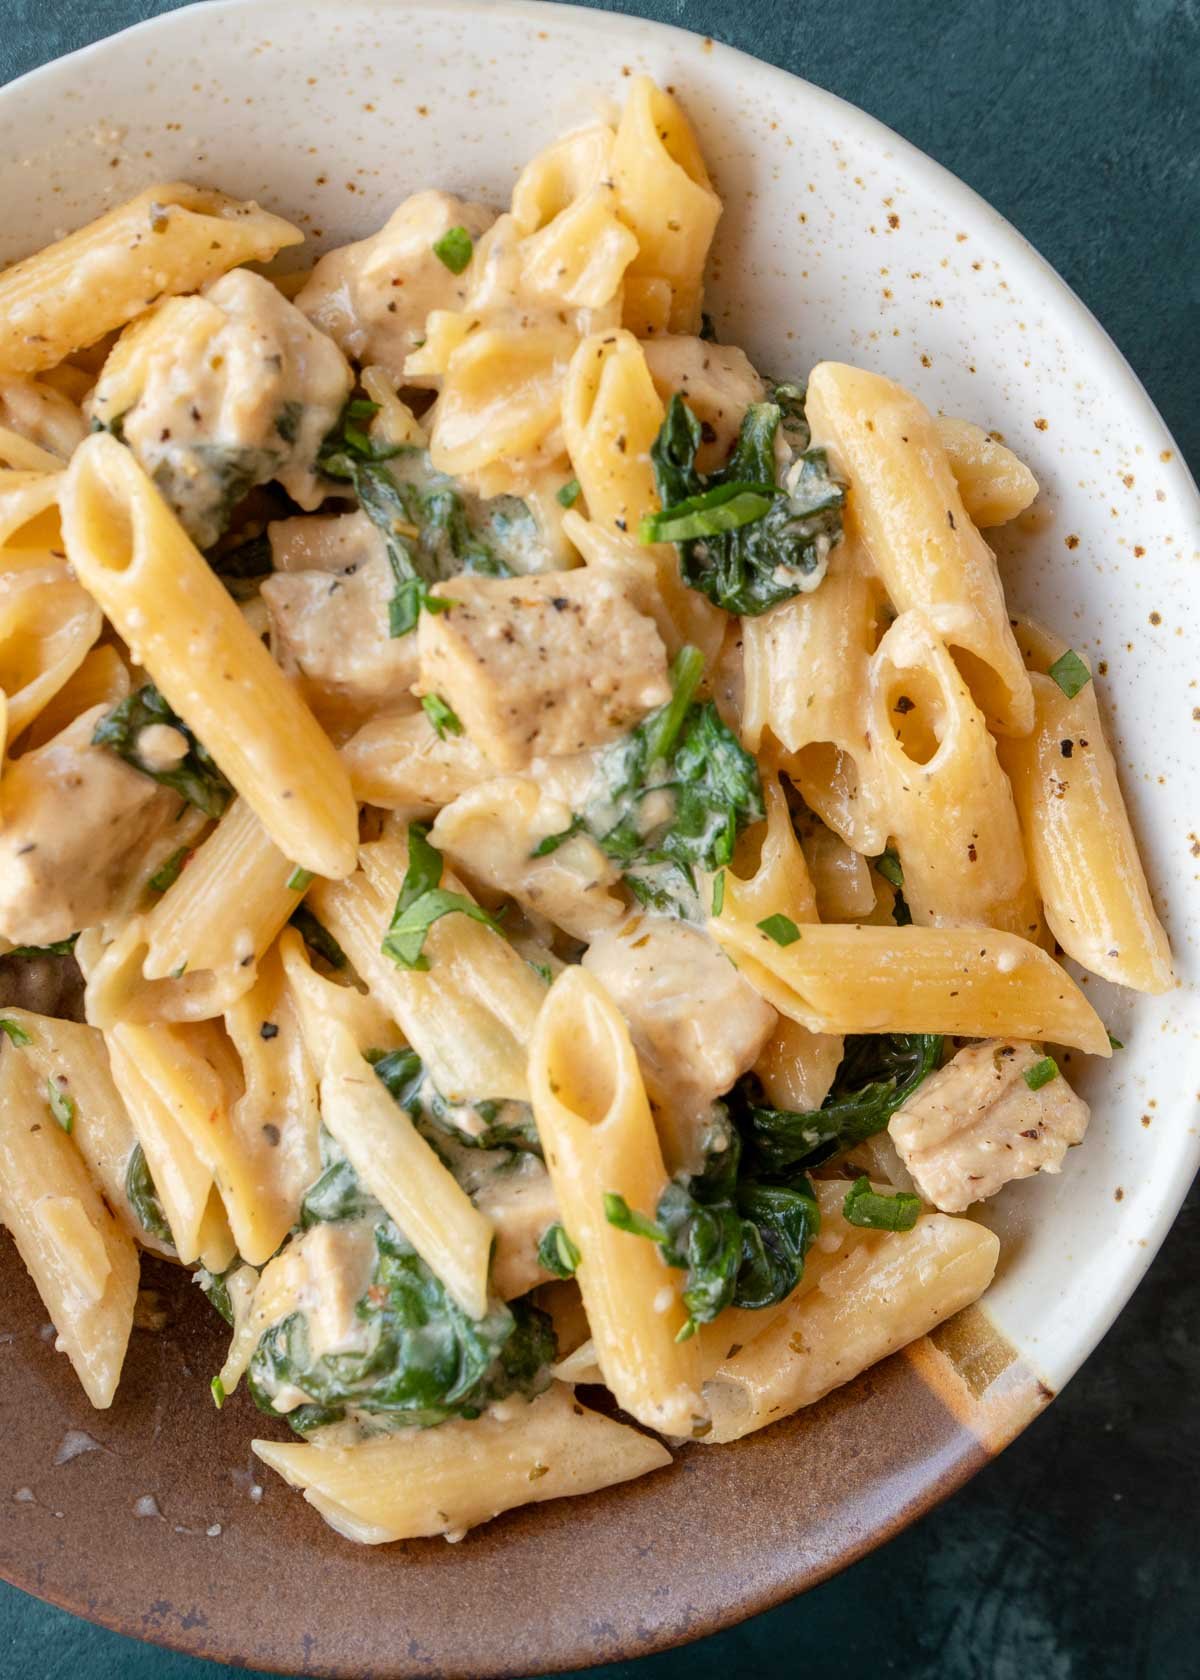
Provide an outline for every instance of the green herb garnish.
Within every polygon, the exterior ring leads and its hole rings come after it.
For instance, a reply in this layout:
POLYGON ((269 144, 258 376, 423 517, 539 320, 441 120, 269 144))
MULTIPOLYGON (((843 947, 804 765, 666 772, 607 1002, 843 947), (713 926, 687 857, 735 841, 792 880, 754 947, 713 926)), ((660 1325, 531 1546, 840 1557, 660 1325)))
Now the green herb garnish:
POLYGON ((725 895, 725 870, 721 869, 713 880, 711 911, 713 918, 718 918, 722 913, 725 895))
POLYGON ((781 947, 787 947, 801 938, 800 928, 789 917, 781 913, 775 913, 756 924, 759 930, 781 947))
POLYGON ((132 1209, 143 1229, 169 1247, 174 1248, 173 1236, 154 1182, 141 1143, 135 1143, 126 1170, 125 1185, 126 1195, 132 1209))
POLYGON ((537 1254, 538 1261, 542 1268, 557 1277, 565 1279, 574 1276, 581 1259, 579 1250, 560 1223, 553 1223, 544 1233, 538 1245, 537 1254))
POLYGON ((1069 649, 1049 667, 1048 674, 1060 689, 1066 698, 1073 699, 1091 680, 1091 674, 1086 664, 1074 650, 1069 649))
POLYGON ((429 694, 422 697, 421 706, 439 739, 445 739, 447 733, 460 736, 463 732, 463 725, 457 715, 447 702, 436 694, 429 694))
POLYGON ((467 229, 461 226, 454 226, 446 231, 432 246, 433 252, 449 271, 457 276, 465 270, 471 259, 473 251, 473 241, 467 229))
POLYGON ((578 478, 573 478, 561 485, 556 494, 556 499, 561 506, 568 509, 572 507, 578 499, 581 492, 581 486, 578 478))
POLYGON ((305 892, 314 878, 313 872, 297 866, 289 876, 286 882, 287 891, 305 892))
POLYGON ((52 1116, 61 1129, 69 1135, 72 1131, 76 1112, 76 1105, 73 1099, 55 1076, 49 1076, 47 1083, 47 1098, 52 1116))
POLYGON ((604 1211, 607 1222, 626 1233, 646 1238, 660 1245, 665 1245, 668 1241, 667 1233, 662 1227, 645 1215, 631 1208, 623 1196, 614 1192, 605 1192, 604 1197, 604 1211))
POLYGON ((9 1039, 14 1046, 21 1047, 27 1046, 33 1043, 33 1039, 31 1035, 21 1024, 10 1018, 0 1018, 0 1029, 9 1039))
POLYGON ((895 1232, 906 1232, 914 1227, 923 1207, 918 1195, 903 1192, 885 1194, 874 1191, 869 1178, 863 1175, 854 1182, 843 1203, 843 1212, 847 1222, 856 1227, 895 1232))
POLYGON ((210 1389, 215 1406, 218 1410, 222 1409, 227 1396, 220 1376, 214 1376, 211 1380, 210 1389))
POLYGON ((388 929, 380 949, 400 967, 409 970, 426 971, 430 961, 421 952, 431 925, 447 914, 461 913, 486 926, 499 935, 502 931, 496 918, 464 895, 439 887, 445 863, 441 853, 428 842, 428 825, 410 823, 408 827, 408 866, 388 929))
POLYGON ((1057 1077, 1059 1069, 1053 1058, 1047 1056, 1031 1066, 1023 1070, 1023 1079, 1029 1089, 1035 1092, 1049 1083, 1057 1077))

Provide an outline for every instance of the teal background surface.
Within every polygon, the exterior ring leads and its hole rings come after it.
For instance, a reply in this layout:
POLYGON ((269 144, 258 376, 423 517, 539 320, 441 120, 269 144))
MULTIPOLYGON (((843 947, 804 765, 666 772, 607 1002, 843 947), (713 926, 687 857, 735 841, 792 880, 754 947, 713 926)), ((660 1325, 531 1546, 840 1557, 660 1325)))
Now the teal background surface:
MULTIPOLYGON (((1136 1298, 1065 1394, 1013 1447, 948 1503, 886 1548, 807 1596, 685 1650, 592 1671, 598 1680, 680 1680, 685 1675, 789 1677, 831 1669, 843 1680, 1197 1680, 1200 1670, 1200 1194, 1196 1188, 1136 1298)), ((607 9, 654 17, 706 33, 809 78, 871 112, 954 171, 1008 217, 1055 266, 1105 325, 1146 385, 1195 471, 1200 462, 1200 312, 1200 5, 1194 0, 614 0, 607 9)), ((0 1586, 0 1678, 8 1680, 214 1680, 232 1671, 127 1641, 0 1586)), ((151 15, 175 9, 172 0, 0 0, 0 81, 151 15)))

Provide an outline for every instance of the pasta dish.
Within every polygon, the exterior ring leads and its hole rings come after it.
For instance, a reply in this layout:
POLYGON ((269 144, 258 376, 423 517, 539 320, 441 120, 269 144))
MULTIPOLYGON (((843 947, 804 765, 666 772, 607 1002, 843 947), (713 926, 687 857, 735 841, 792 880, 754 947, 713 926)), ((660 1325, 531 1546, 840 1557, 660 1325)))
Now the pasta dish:
POLYGON ((244 1390, 278 1426, 254 1450, 345 1536, 368 1544, 464 1532, 508 1509, 623 1482, 795 1414, 975 1301, 991 1283, 1001 1246, 977 1207, 1012 1181, 1060 1170, 1089 1123, 1073 1072, 1116 1043, 1062 960, 1146 993, 1175 983, 1083 655, 1050 629, 1010 614, 986 531, 1020 516, 1038 493, 1033 473, 997 438, 862 367, 758 368, 704 314, 703 276, 722 206, 675 95, 637 77, 619 114, 565 135, 521 171, 505 212, 422 189, 372 235, 284 273, 302 233, 283 218, 205 187, 161 182, 0 275, 0 1165, 0 1212, 90 1403, 112 1405, 138 1306, 140 1252, 184 1266, 231 1330, 211 1404, 244 1390))

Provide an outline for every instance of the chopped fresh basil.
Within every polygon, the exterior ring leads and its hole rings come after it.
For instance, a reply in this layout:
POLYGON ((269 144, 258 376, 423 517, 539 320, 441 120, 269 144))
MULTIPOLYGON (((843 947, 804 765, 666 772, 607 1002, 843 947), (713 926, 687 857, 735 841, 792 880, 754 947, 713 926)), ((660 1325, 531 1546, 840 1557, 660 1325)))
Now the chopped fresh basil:
POLYGON ((727 463, 716 472, 705 475, 695 466, 703 429, 678 392, 672 397, 664 422, 650 452, 662 511, 645 519, 640 532, 643 542, 676 541, 683 581, 731 613, 751 617, 798 593, 815 588, 822 578, 830 549, 840 540, 845 489, 831 474, 824 450, 810 449, 795 455, 779 479, 775 439, 781 428, 790 453, 794 453, 797 427, 795 387, 778 387, 773 401, 753 404, 746 411, 736 445, 727 463))
POLYGON ((915 1226, 922 1209, 921 1199, 917 1195, 904 1192, 886 1194, 873 1191, 870 1180, 865 1174, 854 1181, 843 1202, 843 1212, 847 1222, 856 1227, 895 1232, 908 1232, 915 1226))
POLYGON ((1048 674, 1068 699, 1074 698, 1091 680, 1091 674, 1086 664, 1074 650, 1069 649, 1049 667, 1048 674))
POLYGON ((19 1023, 9 1018, 0 1018, 0 1031, 6 1035, 14 1046, 21 1047, 27 1046, 33 1043, 33 1039, 30 1033, 19 1023))
POLYGON ((302 892, 306 891, 314 878, 313 872, 297 866, 288 877, 286 884, 287 890, 302 892))
POLYGON ((432 246, 433 252, 446 268, 456 276, 462 273, 470 263, 473 251, 473 241, 467 229, 461 226, 454 226, 447 230, 432 246))
POLYGON ((403 969, 426 971, 430 961, 421 952, 432 923, 449 914, 462 913, 500 935, 502 931, 497 919, 464 895, 440 887, 444 863, 441 853, 428 842, 428 825, 410 823, 408 827, 408 866, 388 929, 382 941, 381 950, 403 969))
POLYGON ((572 478, 561 486, 556 493, 556 499, 561 506, 568 509, 572 507, 578 499, 581 492, 581 486, 578 478, 572 478))
POLYGON ((47 1099, 52 1116, 61 1129, 68 1134, 72 1132, 77 1106, 58 1076, 51 1075, 47 1082, 47 1099))
POLYGON ((309 949, 325 960, 332 968, 339 969, 347 965, 346 955, 336 940, 306 905, 300 904, 292 913, 290 923, 297 928, 309 949))
POLYGON ((1036 1092, 1055 1079, 1059 1072, 1058 1066, 1052 1057, 1047 1056, 1023 1071, 1023 1079, 1030 1091, 1036 1092))
POLYGON ((143 1229, 169 1247, 174 1248, 174 1240, 141 1144, 135 1143, 128 1162, 125 1179, 126 1196, 135 1215, 143 1229))
POLYGON ((211 1378, 210 1389, 215 1406, 218 1410, 222 1409, 224 1403, 227 1396, 220 1375, 211 1378))
POLYGON ((1109 1031, 1107 1035, 1110 1043, 1110 1047, 1115 1050, 1120 1050, 1125 1047, 1123 1042, 1118 1039, 1109 1031))
POLYGON ((172 853, 149 878, 147 884, 150 890, 159 893, 165 893, 177 880, 186 862, 191 855, 192 848, 185 846, 172 853))
POLYGON ((106 746, 134 768, 172 790, 211 818, 220 818, 233 796, 232 787, 206 750, 153 684, 146 684, 121 701, 98 722, 92 736, 92 745, 106 746), (157 771, 147 766, 139 756, 138 741, 143 730, 154 725, 164 725, 178 731, 187 741, 187 753, 174 768, 157 771))
POLYGON ((460 736, 463 732, 463 725, 457 715, 445 700, 436 694, 429 694, 422 697, 422 708, 439 739, 445 739, 447 733, 460 736))
POLYGON ((780 947, 787 947, 801 938, 800 928, 789 917, 781 913, 775 913, 757 923, 757 928, 780 947))
POLYGON ((549 965, 527 958, 528 965, 536 972, 548 987, 553 982, 553 971, 549 965))
POLYGON ((763 1105, 754 1076, 745 1076, 728 1099, 736 1122, 750 1150, 755 1172, 775 1177, 796 1167, 810 1168, 884 1129, 891 1117, 939 1064, 943 1042, 939 1035, 887 1034, 879 1035, 849 1035, 845 1040, 843 1060, 822 1108, 806 1111, 786 1111, 763 1105))
POLYGON ((565 1279, 574 1276, 581 1259, 580 1252, 560 1223, 553 1223, 544 1233, 538 1245, 537 1254, 538 1261, 542 1268, 557 1277, 565 1279))
POLYGON ((535 1395, 550 1383, 548 1366, 555 1356, 555 1338, 549 1317, 525 1301, 494 1305, 480 1321, 469 1318, 390 1220, 381 1216, 373 1229, 375 1255, 366 1288, 354 1307, 357 1344, 323 1356, 313 1353, 307 1315, 299 1309, 268 1329, 256 1346, 248 1369, 248 1388, 260 1410, 284 1418, 300 1434, 341 1419, 348 1409, 385 1420, 393 1427, 429 1427, 452 1417, 477 1418, 486 1404, 512 1393, 535 1395), (307 1398, 303 1405, 279 1413, 274 1403, 284 1389, 297 1389, 307 1398))

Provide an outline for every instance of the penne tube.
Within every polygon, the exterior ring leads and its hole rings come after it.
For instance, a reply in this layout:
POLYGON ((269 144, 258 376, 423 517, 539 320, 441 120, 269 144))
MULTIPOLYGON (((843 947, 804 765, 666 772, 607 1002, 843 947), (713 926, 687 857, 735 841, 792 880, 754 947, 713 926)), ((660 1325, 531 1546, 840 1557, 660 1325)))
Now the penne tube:
POLYGON ((357 813, 347 773, 327 736, 243 618, 237 606, 129 452, 111 436, 97 432, 75 451, 62 493, 64 536, 74 570, 176 711, 197 734, 285 856, 312 872, 336 878, 353 871, 357 836, 357 813))
MULTIPOLYGON (((397 837, 362 847, 362 871, 348 882, 315 882, 308 899, 319 918, 329 927, 376 999, 388 1010, 422 1060, 439 1093, 451 1102, 471 1102, 495 1098, 527 1099, 527 1050, 545 991, 544 982, 504 938, 466 916, 451 914, 432 924, 422 949, 430 964, 426 971, 400 969, 380 949, 407 869, 407 846, 397 837)), ((441 885, 461 893, 461 884, 447 871, 441 885)))
POLYGON ((1094 683, 1088 680, 1069 698, 1047 672, 1068 651, 1066 642, 1024 621, 1018 625, 1018 637, 1030 667, 1035 705, 1035 724, 1029 737, 1001 743, 1001 758, 1011 781, 1031 866, 1050 929, 1065 952, 1095 974, 1142 992, 1162 993, 1174 985, 1169 944, 1152 899, 1120 787, 1115 762, 1105 736, 1094 683))
POLYGON ((623 1198, 630 1208, 652 1219, 668 1177, 628 1028, 602 986, 587 970, 575 966, 562 972, 547 996, 530 1051, 530 1085, 535 1117, 563 1225, 581 1255, 576 1274, 605 1382, 623 1408, 648 1427, 681 1437, 703 1428, 704 1414, 699 1402, 699 1364, 694 1340, 675 1339, 688 1321, 680 1299, 684 1274, 665 1267, 654 1243, 608 1222, 605 1199, 612 1193, 623 1198))
POLYGON ((641 516, 660 505, 649 454, 665 415, 638 340, 624 330, 596 333, 579 343, 568 367, 563 395, 563 430, 568 454, 591 520, 618 533, 636 533, 641 516))
POLYGON ((983 926, 1003 929, 1036 941, 1042 928, 1037 903, 1029 878, 1013 794, 982 713, 976 707, 965 680, 924 612, 912 610, 902 613, 886 633, 870 663, 867 714, 874 744, 877 786, 903 870, 904 892, 914 923, 937 926, 983 926))
MULTIPOLYGON (((729 877, 721 917, 709 921, 709 930, 745 975, 781 1013, 813 1031, 851 1033, 913 1032, 1054 1042, 1106 1057, 1112 1055, 1108 1035, 1098 1016, 1069 975, 1046 952, 1015 935, 994 930, 830 924, 799 927, 785 945, 761 928, 760 904, 747 909, 741 881, 729 877)), ((772 913, 788 916, 788 904, 780 902, 772 913)))
MULTIPOLYGON (((89 1175, 73 1141, 49 1106, 48 1088, 37 1062, 7 1041, 0 1057, 0 1221, 8 1227, 57 1332, 58 1345, 66 1352, 93 1406, 102 1409, 112 1404, 131 1330, 140 1270, 132 1238, 120 1227, 89 1175)), ((78 1099, 56 1087, 73 1106, 78 1099)))
POLYGON ((194 291, 241 262, 269 260, 280 249, 303 242, 299 229, 253 204, 181 182, 153 184, 131 200, 0 273, 0 372, 27 373, 47 369, 131 320, 163 296, 194 291))
POLYGON ((714 1444, 735 1440, 812 1404, 884 1357, 915 1341, 979 1297, 993 1279, 1000 1244, 993 1232, 972 1221, 936 1213, 922 1214, 913 1230, 897 1234, 847 1228, 840 1209, 850 1181, 817 1182, 823 1233, 808 1256, 801 1284, 762 1332, 727 1356, 704 1385, 714 1424, 705 1441, 714 1444))
POLYGON ((976 700, 996 733, 1023 735, 1032 727, 1033 707, 1029 683, 1010 625, 994 556, 969 519, 933 419, 915 397, 881 375, 835 363, 821 363, 811 372, 805 408, 815 442, 831 450, 849 481, 848 499, 882 583, 898 612, 920 607, 958 657, 976 700))
POLYGON ((506 1400, 475 1420, 452 1420, 434 1429, 405 1431, 347 1448, 258 1440, 252 1446, 259 1458, 305 1494, 306 1499, 342 1536, 371 1545, 438 1534, 454 1541, 472 1527, 519 1505, 590 1492, 648 1473, 672 1462, 661 1443, 579 1404, 565 1386, 557 1384, 530 1402, 506 1400))
MULTIPOLYGON (((613 146, 612 175, 618 195, 618 214, 638 238, 638 253, 627 270, 631 280, 665 282, 669 297, 666 324, 672 332, 694 333, 700 326, 703 271, 721 209, 689 122, 675 99, 643 75, 633 80, 613 146)), ((644 313, 647 300, 643 297, 638 301, 644 313)))
POLYGON ((368 1065, 347 1029, 333 1025, 320 1087, 322 1121, 342 1148, 362 1184, 376 1199, 467 1315, 475 1321, 484 1317, 488 1307, 488 1272, 494 1227, 481 1213, 368 1065))
POLYGON ((1038 494, 1039 486, 1034 474, 1014 453, 980 427, 964 420, 939 416, 935 422, 938 437, 954 475, 966 512, 973 523, 980 528, 989 528, 1008 523, 1029 507, 1038 494))
POLYGON ((261 958, 299 903, 302 889, 288 887, 297 867, 275 845, 246 801, 235 799, 211 833, 191 855, 176 879, 145 917, 144 932, 146 947, 142 971, 147 980, 159 980, 185 973, 245 967, 261 958))

